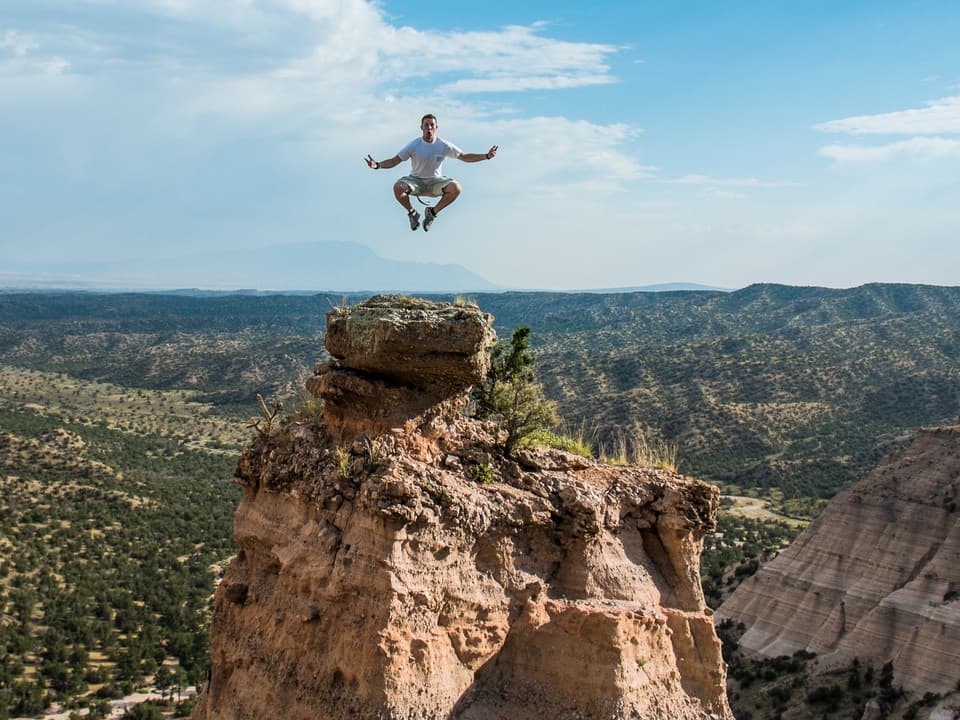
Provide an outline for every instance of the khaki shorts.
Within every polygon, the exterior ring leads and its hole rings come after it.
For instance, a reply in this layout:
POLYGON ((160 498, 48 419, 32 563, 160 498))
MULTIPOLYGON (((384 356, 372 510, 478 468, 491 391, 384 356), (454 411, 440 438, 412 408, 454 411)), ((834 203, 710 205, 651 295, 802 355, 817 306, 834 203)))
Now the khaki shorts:
POLYGON ((411 194, 416 196, 437 197, 441 197, 443 187, 452 182, 454 182, 452 178, 443 176, 437 177, 418 177, 410 175, 400 178, 398 182, 406 183, 411 189, 411 194))

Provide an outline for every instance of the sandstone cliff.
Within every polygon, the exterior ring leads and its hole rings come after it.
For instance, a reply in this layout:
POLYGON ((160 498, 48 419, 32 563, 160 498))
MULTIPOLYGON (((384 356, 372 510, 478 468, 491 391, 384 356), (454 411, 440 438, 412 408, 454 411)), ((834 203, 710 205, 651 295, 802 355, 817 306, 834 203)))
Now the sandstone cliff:
POLYGON ((498 449, 495 427, 463 416, 467 388, 484 376, 491 319, 475 310, 381 296, 357 307, 330 312, 326 345, 336 360, 319 367, 307 386, 325 399, 324 417, 292 423, 246 448, 236 474, 245 492, 234 522, 239 550, 216 593, 212 632, 212 673, 193 717, 197 720, 304 720, 353 718, 498 720, 661 718, 671 720, 729 718, 719 644, 699 586, 701 537, 714 526, 719 494, 712 486, 661 470, 608 466, 559 451, 522 451, 509 460, 498 449))
POLYGON ((717 611, 717 620, 728 618, 748 626, 740 645, 765 656, 789 655, 801 649, 820 655, 823 669, 850 664, 854 658, 877 667, 892 660, 896 684, 914 692, 942 694, 957 690, 960 677, 960 426, 918 432, 913 444, 890 455, 879 466, 832 500, 822 514, 781 554, 741 585, 717 611))

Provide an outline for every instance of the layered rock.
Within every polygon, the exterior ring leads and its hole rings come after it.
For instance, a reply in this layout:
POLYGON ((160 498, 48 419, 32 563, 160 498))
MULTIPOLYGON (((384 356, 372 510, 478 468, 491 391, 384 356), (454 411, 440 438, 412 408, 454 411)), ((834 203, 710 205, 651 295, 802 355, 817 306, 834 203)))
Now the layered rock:
POLYGON ((920 431, 911 445, 894 453, 854 485, 837 495, 822 513, 789 547, 740 586, 717 611, 717 619, 728 618, 748 626, 740 645, 765 656, 789 655, 800 649, 820 655, 823 669, 850 664, 854 658, 877 667, 892 660, 896 683, 913 692, 942 694, 956 690, 960 679, 960 435, 960 426, 920 431))
POLYGON ((331 313, 328 349, 339 360, 320 368, 310 387, 327 401, 323 421, 296 422, 254 442, 243 454, 236 473, 244 491, 234 527, 239 550, 216 593, 211 642, 212 673, 193 717, 197 720, 354 718, 498 720, 661 718, 671 720, 729 718, 719 644, 699 586, 699 556, 703 535, 714 527, 719 495, 714 487, 658 469, 609 466, 556 450, 526 450, 510 460, 499 451, 496 427, 462 416, 466 387, 483 375, 486 345, 493 340, 488 319, 475 310, 380 298, 370 305, 331 313), (473 337, 447 353, 444 336, 473 337), (353 314, 362 315, 363 339, 353 337, 353 314), (418 357, 428 357, 429 372, 420 378, 418 357))
POLYGON ((484 378, 489 363, 488 348, 495 340, 491 317, 473 307, 434 303, 401 296, 379 295, 355 307, 336 307, 328 313, 325 345, 333 360, 317 366, 306 387, 312 394, 325 399, 324 414, 327 427, 345 438, 364 433, 374 435, 400 424, 429 407, 450 397, 454 397, 484 378))

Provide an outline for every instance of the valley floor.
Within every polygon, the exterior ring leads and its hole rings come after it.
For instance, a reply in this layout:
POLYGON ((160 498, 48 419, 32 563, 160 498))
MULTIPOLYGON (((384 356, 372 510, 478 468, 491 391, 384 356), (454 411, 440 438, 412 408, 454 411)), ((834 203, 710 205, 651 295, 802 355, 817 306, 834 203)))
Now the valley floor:
MULTIPOLYGON (((150 692, 139 692, 128 695, 122 698, 110 701, 111 710, 104 720, 120 720, 126 711, 134 706, 149 700, 162 700, 161 695, 155 691, 150 692)), ((39 716, 43 720, 69 720, 70 712, 76 712, 82 716, 86 715, 86 708, 76 711, 55 711, 39 716)), ((185 699, 196 696, 196 688, 191 686, 182 690, 181 697, 185 699)), ((36 718, 27 718, 14 718, 11 720, 36 720, 36 718)))

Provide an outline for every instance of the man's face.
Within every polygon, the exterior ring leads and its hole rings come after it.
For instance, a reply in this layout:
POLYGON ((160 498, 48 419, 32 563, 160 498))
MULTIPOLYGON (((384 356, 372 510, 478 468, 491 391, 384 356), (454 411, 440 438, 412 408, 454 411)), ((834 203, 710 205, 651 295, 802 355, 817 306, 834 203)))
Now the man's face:
POLYGON ((421 124, 422 136, 425 141, 429 142, 433 142, 436 136, 438 126, 436 120, 431 118, 425 118, 421 124))

